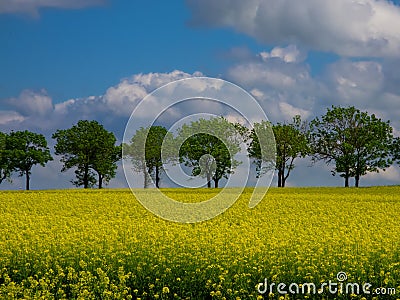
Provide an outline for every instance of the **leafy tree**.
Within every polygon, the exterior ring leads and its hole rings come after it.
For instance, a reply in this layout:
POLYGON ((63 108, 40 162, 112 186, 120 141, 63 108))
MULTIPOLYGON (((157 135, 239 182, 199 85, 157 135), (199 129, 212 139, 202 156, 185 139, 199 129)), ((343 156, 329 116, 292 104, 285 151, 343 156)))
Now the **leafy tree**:
POLYGON ((374 114, 370 115, 366 112, 362 112, 354 107, 349 107, 345 108, 332 106, 321 119, 317 118, 311 122, 311 140, 314 160, 325 160, 328 164, 335 161, 335 167, 332 171, 333 176, 338 172, 345 180, 345 187, 349 187, 349 178, 355 177, 355 187, 359 186, 360 177, 364 175, 368 172, 379 172, 379 169, 385 169, 391 165, 390 152, 393 138, 392 131, 389 121, 385 122, 377 118, 374 114))
POLYGON ((392 151, 392 156, 393 160, 397 162, 400 166, 400 137, 397 137, 393 139, 393 142, 391 147, 392 151))
POLYGON ((7 134, 0 132, 0 184, 5 180, 10 178, 13 168, 11 164, 10 155, 10 151, 7 146, 7 134))
POLYGON ((81 120, 77 124, 70 128, 65 130, 57 130, 52 137, 56 140, 55 153, 62 156, 61 160, 64 164, 62 171, 75 167, 76 180, 71 182, 77 186, 83 185, 85 189, 91 187, 96 184, 95 174, 97 174, 98 180, 98 187, 102 189, 103 183, 108 183, 110 179, 115 177, 115 171, 117 167, 116 163, 121 158, 121 146, 115 146, 116 139, 113 133, 109 132, 100 124, 96 121, 81 120))
POLYGON ((142 172, 144 177, 144 188, 147 188, 150 180, 146 165, 145 156, 145 149, 146 145, 145 142, 148 132, 149 128, 142 127, 136 131, 134 136, 130 139, 131 144, 123 144, 123 156, 129 158, 133 165, 133 170, 137 172, 142 172))
POLYGON ((160 126, 150 126, 150 127, 138 129, 132 138, 129 145, 124 145, 124 155, 130 158, 133 164, 135 171, 144 173, 144 188, 148 187, 150 179, 149 176, 153 177, 157 188, 160 188, 160 175, 163 169, 164 164, 168 162, 172 157, 169 153, 168 146, 164 149, 168 153, 164 153, 164 157, 167 161, 162 161, 161 153, 163 142, 167 142, 163 145, 172 145, 168 142, 172 142, 173 138, 172 134, 164 127, 160 126))
MULTIPOLYGON (((293 119, 292 123, 286 124, 287 123, 272 125, 266 121, 260 123, 254 124, 254 127, 250 134, 251 141, 248 150, 250 156, 256 160, 258 174, 260 174, 261 156, 261 150, 259 138, 260 134, 265 136, 271 128, 275 138, 276 149, 276 157, 274 161, 270 159, 270 163, 273 162, 275 168, 278 172, 278 187, 285 187, 286 181, 295 166, 294 162, 296 158, 306 156, 309 151, 307 136, 307 124, 301 121, 301 117, 297 114, 293 119), (257 129, 259 131, 259 135, 256 134, 257 129)), ((271 153, 275 153, 270 147, 267 147, 271 153)), ((274 143, 270 142, 267 144, 271 145, 274 143)))
POLYGON ((31 170, 34 165, 39 164, 43 166, 52 159, 45 137, 41 134, 34 133, 26 130, 22 131, 11 132, 6 139, 6 144, 10 154, 9 158, 12 169, 19 172, 19 176, 26 176, 26 190, 30 190, 30 180, 31 170))
POLYGON ((87 188, 92 188, 97 184, 96 173, 91 169, 90 168, 87 172, 84 165, 82 166, 78 166, 76 170, 74 171, 76 178, 72 180, 71 179, 71 183, 78 187, 81 186, 85 186, 85 184, 87 188))
POLYGON ((98 180, 98 187, 100 190, 103 186, 103 183, 108 184, 110 180, 116 176, 117 162, 121 159, 122 155, 122 145, 117 146, 115 145, 116 141, 114 134, 110 132, 99 137, 100 141, 100 145, 102 145, 101 150, 96 152, 93 162, 91 165, 92 169, 97 173, 98 180))
POLYGON ((240 163, 232 157, 240 151, 240 144, 242 140, 241 131, 241 127, 236 124, 232 124, 222 117, 207 119, 201 119, 194 121, 189 125, 185 124, 178 130, 178 139, 181 145, 179 151, 180 161, 184 163, 187 167, 192 167, 192 175, 197 176, 199 175, 206 178, 208 187, 211 188, 211 180, 214 180, 214 186, 218 188, 220 179, 228 177, 240 163))
POLYGON ((253 158, 256 166, 257 176, 258 177, 262 176, 265 172, 273 170, 276 168, 276 145, 272 127, 272 124, 268 121, 262 121, 259 123, 254 123, 252 129, 248 135, 247 141, 249 141, 247 150, 249 157, 253 158))

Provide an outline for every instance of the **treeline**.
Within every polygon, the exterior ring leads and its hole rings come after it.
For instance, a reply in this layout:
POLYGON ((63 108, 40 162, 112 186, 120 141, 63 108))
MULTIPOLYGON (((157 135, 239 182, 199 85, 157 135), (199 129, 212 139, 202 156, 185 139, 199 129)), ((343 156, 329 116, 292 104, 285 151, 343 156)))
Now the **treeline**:
MULTIPOLYGON (((100 188, 116 175, 117 163, 121 158, 122 150, 121 146, 116 145, 116 139, 113 133, 109 132, 100 124, 96 121, 92 121, 82 120, 69 129, 63 130, 58 130, 53 134, 52 138, 56 140, 55 151, 55 155, 61 155, 61 161, 63 165, 61 172, 74 168, 75 170, 75 179, 71 182, 76 186, 82 186, 87 189, 96 185, 100 188)), ((29 184, 32 167, 37 164, 44 166, 49 161, 53 160, 45 137, 41 134, 25 131, 18 131, 7 134, 0 132, 0 183, 9 178, 13 172, 18 172, 20 176, 26 176, 26 191, 30 188, 29 184)))
MULTIPOLYGON (((266 120, 254 124, 251 130, 238 123, 233 123, 222 117, 193 121, 180 127, 175 136, 163 126, 151 126, 137 130, 128 144, 116 145, 116 137, 96 121, 82 120, 67 130, 57 130, 52 137, 56 141, 55 154, 61 156, 62 172, 74 168, 76 177, 71 182, 76 186, 101 188, 116 176, 117 163, 123 156, 132 162, 133 170, 143 174, 143 186, 148 187, 152 179, 156 187, 160 187, 161 175, 167 163, 181 163, 190 169, 193 176, 203 176, 208 187, 218 187, 221 178, 228 178, 241 163, 233 157, 241 151, 241 145, 245 142, 248 154, 256 166, 257 177, 273 169, 277 169, 278 186, 283 187, 294 168, 296 158, 309 156, 313 162, 321 160, 332 166, 332 175, 337 174, 344 178, 344 185, 348 188, 350 179, 354 177, 355 187, 359 186, 360 178, 370 172, 378 172, 387 168, 396 162, 400 164, 400 137, 393 137, 393 129, 388 121, 383 121, 374 115, 363 112, 353 107, 341 107, 333 106, 322 116, 316 118, 310 122, 302 121, 300 116, 295 116, 291 122, 272 124, 266 120)), ((43 135, 27 131, 19 131, 8 133, 0 133, 0 183, 9 179, 14 172, 26 177, 26 188, 28 191, 32 167, 37 164, 44 166, 49 161, 53 160, 46 140, 43 135)))

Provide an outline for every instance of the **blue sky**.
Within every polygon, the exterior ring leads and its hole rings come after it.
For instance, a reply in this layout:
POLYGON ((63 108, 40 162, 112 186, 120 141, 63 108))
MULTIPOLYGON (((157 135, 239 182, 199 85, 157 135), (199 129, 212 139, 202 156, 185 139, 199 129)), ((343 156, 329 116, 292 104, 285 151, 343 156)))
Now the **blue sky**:
POLYGON ((188 26, 191 13, 185 3, 180 1, 111 1, 102 5, 78 10, 39 8, 39 16, 4 14, 0 16, 1 38, 6 46, 0 48, 0 55, 2 59, 1 86, 1 98, 12 97, 27 88, 37 90, 44 88, 58 101, 71 98, 103 94, 108 87, 118 83, 120 79, 137 73, 168 72, 178 69, 191 73, 200 70, 210 76, 216 76, 223 71, 229 59, 224 57, 232 47, 248 47, 252 49, 266 49, 251 38, 225 29, 215 30, 188 26))
MULTIPOLYGON (((99 120, 121 140, 124 128, 134 104, 156 88, 173 80, 200 75, 222 78, 231 81, 247 90, 268 110, 270 119, 274 122, 288 120, 295 114, 301 114, 305 120, 321 114, 331 105, 352 105, 376 114, 383 119, 391 121, 397 136, 400 130, 400 74, 400 9, 397 1, 352 0, 324 1, 306 0, 302 2, 264 0, 176 1, 29 0, 25 1, 5 0, 0 3, 0 111, 0 131, 27 129, 45 134, 52 146, 51 133, 60 128, 67 128, 82 118, 99 120)), ((341 178, 330 176, 329 167, 321 165, 310 174, 309 162, 303 160, 290 178, 289 185, 341 185, 341 178)), ((47 168, 36 168, 32 178, 34 188, 69 187, 70 173, 53 176, 61 168, 57 160, 47 168)), ((394 167, 383 174, 366 176, 364 184, 394 184, 400 181, 399 167, 394 167)), ((109 186, 126 186, 122 172, 109 186)), ((0 188, 18 188, 19 179, 15 177, 13 184, 3 184, 0 188)))

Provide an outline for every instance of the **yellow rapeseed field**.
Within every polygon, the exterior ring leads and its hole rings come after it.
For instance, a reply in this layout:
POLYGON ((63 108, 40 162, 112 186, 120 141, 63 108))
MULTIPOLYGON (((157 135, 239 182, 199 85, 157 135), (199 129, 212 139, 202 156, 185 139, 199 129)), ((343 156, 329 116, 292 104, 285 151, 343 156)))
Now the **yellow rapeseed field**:
MULTIPOLYGON (((235 204, 223 214, 209 221, 193 224, 172 223, 159 218, 144 209, 129 190, 74 190, 15 192, 0 192, 0 299, 304 299, 400 299, 400 187, 356 188, 271 188, 262 202, 252 210, 247 207, 251 189, 246 190, 235 204), (345 271, 348 283, 371 284, 370 292, 382 287, 385 295, 341 292, 330 294, 326 285, 320 294, 281 294, 276 290, 263 294, 258 291, 260 283, 298 283, 301 289, 303 283, 339 282, 336 275, 345 271)), ((216 194, 217 190, 166 189, 162 191, 175 199, 185 201, 202 201, 216 194)))

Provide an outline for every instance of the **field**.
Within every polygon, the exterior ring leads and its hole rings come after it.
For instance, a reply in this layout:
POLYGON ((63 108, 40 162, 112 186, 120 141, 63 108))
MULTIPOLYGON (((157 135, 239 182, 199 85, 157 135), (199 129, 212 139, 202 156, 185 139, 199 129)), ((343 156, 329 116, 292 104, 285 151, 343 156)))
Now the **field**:
MULTIPOLYGON (((251 189, 247 190, 234 205, 223 214, 209 221, 193 224, 184 224, 169 222, 159 218, 144 209, 128 190, 75 190, 16 192, 0 192, 0 299, 304 299, 400 299, 400 187, 356 188, 271 188, 263 201, 254 210, 247 207, 251 189), (323 286, 320 294, 302 294, 303 283, 315 283, 318 289, 321 283, 340 282, 336 276, 345 272, 348 279, 341 283, 369 283, 371 294, 338 292, 330 294, 328 286, 323 286), (286 292, 290 283, 298 283, 299 294, 280 294, 277 290, 278 283, 286 283, 286 292), (261 294, 258 290, 265 281, 276 284, 274 290, 261 294)), ((216 194, 215 190, 199 190, 165 189, 164 193, 183 201, 202 201, 216 194)))

